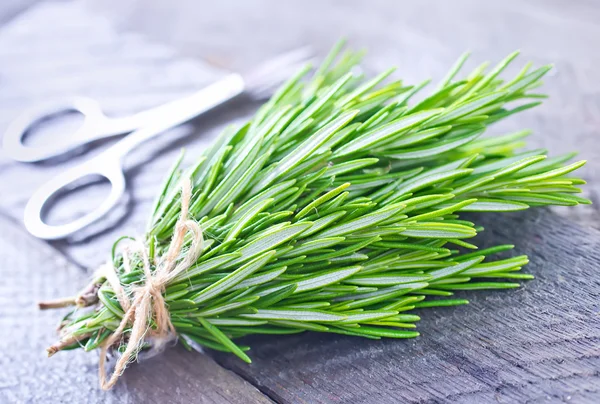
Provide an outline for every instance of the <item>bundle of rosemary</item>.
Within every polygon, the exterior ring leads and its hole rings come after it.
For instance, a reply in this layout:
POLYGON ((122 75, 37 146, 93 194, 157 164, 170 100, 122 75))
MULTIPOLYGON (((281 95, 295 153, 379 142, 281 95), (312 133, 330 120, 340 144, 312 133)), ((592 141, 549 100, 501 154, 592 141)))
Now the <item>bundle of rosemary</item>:
POLYGON ((517 280, 533 278, 518 271, 528 262, 526 255, 488 261, 489 255, 512 248, 510 244, 482 250, 468 241, 482 228, 459 218, 460 212, 504 212, 544 205, 574 205, 590 202, 576 195, 583 180, 566 176, 585 162, 564 165, 573 155, 547 158, 545 150, 519 151, 527 131, 492 137, 481 136, 490 124, 539 104, 543 95, 531 92, 550 67, 534 69, 528 64, 508 82, 498 76, 518 54, 512 54, 488 72, 484 63, 463 79, 454 80, 467 57, 463 56, 431 94, 415 103, 409 102, 428 82, 413 87, 396 80, 383 85, 393 68, 369 80, 352 72, 361 55, 351 52, 340 55, 339 45, 310 79, 306 68, 288 81, 243 128, 227 128, 210 149, 185 171, 176 163, 156 201, 144 239, 119 238, 108 263, 76 298, 44 306, 77 305, 61 322, 61 341, 49 348, 49 353, 81 347, 87 351, 102 347, 101 368, 108 348, 123 353, 109 382, 101 371, 102 387, 112 386, 126 365, 142 349, 150 348, 176 335, 186 348, 201 346, 233 353, 248 363, 247 348, 233 341, 248 334, 290 334, 308 330, 372 338, 411 338, 419 335, 414 329, 419 317, 408 312, 417 308, 466 304, 468 300, 448 298, 457 290, 518 288, 517 280))

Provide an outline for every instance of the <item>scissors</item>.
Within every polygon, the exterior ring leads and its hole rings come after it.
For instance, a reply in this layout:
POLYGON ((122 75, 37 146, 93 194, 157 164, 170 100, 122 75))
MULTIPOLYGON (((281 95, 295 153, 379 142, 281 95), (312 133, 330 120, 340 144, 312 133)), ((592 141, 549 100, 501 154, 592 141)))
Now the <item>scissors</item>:
POLYGON ((49 240, 65 238, 95 223, 110 212, 119 202, 125 193, 126 185, 122 161, 127 154, 140 144, 244 93, 257 100, 268 98, 278 85, 308 61, 311 51, 307 48, 301 48, 281 55, 259 67, 256 71, 244 76, 233 73, 189 96, 124 118, 108 118, 95 100, 79 97, 67 99, 62 102, 34 107, 24 112, 14 120, 5 133, 3 140, 3 147, 7 155, 21 162, 36 162, 56 157, 73 151, 88 143, 122 134, 130 133, 108 149, 89 160, 53 178, 38 189, 29 200, 25 209, 24 223, 28 231, 36 237, 49 240), (102 177, 109 181, 111 188, 110 194, 97 209, 69 223, 58 225, 49 225, 42 220, 43 208, 61 191, 68 192, 88 184, 81 181, 88 176, 102 177), (72 111, 80 113, 84 116, 84 124, 72 135, 73 143, 50 148, 34 148, 23 145, 23 138, 36 124, 59 114, 72 111))

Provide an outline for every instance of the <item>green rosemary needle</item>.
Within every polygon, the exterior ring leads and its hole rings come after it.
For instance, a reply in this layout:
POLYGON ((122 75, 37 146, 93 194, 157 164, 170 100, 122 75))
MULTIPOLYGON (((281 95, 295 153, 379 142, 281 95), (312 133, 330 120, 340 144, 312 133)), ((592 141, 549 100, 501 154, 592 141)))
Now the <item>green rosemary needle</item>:
MULTIPOLYGON (((519 272, 528 261, 525 256, 490 261, 489 256, 513 247, 508 244, 479 251, 470 239, 482 229, 458 216, 463 212, 501 212, 522 210, 532 206, 586 204, 590 202, 578 195, 583 180, 567 176, 585 162, 567 163, 574 155, 547 158, 545 150, 520 151, 527 131, 498 136, 482 136, 490 124, 540 104, 540 95, 529 91, 538 87, 549 66, 532 70, 529 65, 509 81, 499 77, 503 70, 517 56, 514 52, 487 73, 483 65, 464 78, 455 79, 466 58, 465 54, 431 94, 411 102, 427 83, 411 87, 400 81, 386 81, 392 69, 370 79, 352 72, 361 57, 351 51, 339 56, 338 46, 311 78, 305 69, 288 81, 241 129, 227 128, 209 149, 187 170, 180 169, 180 158, 168 176, 152 210, 144 243, 151 273, 169 250, 182 209, 181 186, 191 179, 191 198, 187 215, 200 226, 204 242, 201 255, 184 270, 163 284, 162 296, 177 337, 188 348, 197 345, 232 353, 249 363, 248 347, 239 346, 233 341, 248 334, 289 334, 305 331, 328 332, 370 338, 411 338, 419 335, 414 326, 419 317, 410 313, 411 309, 466 304, 466 300, 451 298, 454 290, 515 288, 519 280, 532 278, 519 272)), ((126 311, 112 282, 100 273, 74 303, 91 308, 74 310, 61 323, 63 339, 48 352, 80 347, 88 351, 103 345, 123 321, 126 311)), ((144 271, 144 254, 119 252, 117 244, 131 240, 119 238, 111 255, 119 286, 128 297, 148 281, 144 271)), ((176 259, 179 264, 191 252, 193 237, 188 234, 176 259)), ((133 328, 126 318, 122 337, 110 348, 126 345, 133 328)), ((151 311, 149 329, 157 329, 158 322, 151 311)))

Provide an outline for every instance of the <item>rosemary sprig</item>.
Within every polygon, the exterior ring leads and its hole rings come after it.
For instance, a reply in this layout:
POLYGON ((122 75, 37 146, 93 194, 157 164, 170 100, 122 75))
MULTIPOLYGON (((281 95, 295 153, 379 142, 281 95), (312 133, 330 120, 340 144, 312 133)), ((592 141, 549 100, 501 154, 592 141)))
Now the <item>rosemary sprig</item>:
MULTIPOLYGON (((180 187, 183 179, 191 178, 194 187, 189 213, 203 228, 206 248, 196 263, 169 283, 163 293, 173 323, 182 343, 189 348, 196 345, 233 353, 248 363, 247 348, 232 341, 249 334, 288 334, 306 331, 327 332, 371 338, 411 338, 419 335, 414 326, 420 318, 409 311, 418 308, 467 304, 467 300, 451 298, 455 290, 516 288, 519 280, 533 278, 519 272, 528 261, 526 255, 490 261, 489 256, 514 247, 508 244, 480 251, 470 240, 482 228, 460 218, 460 212, 498 212, 522 210, 532 206, 586 204, 590 202, 578 195, 583 180, 567 176, 585 162, 567 163, 574 155, 547 158, 545 150, 521 151, 527 131, 492 137, 481 136, 490 124, 539 104, 540 95, 532 93, 550 66, 532 70, 529 64, 510 81, 499 78, 503 70, 518 54, 513 53, 488 72, 483 64, 464 78, 455 80, 466 58, 465 54, 432 93, 417 102, 410 102, 425 85, 410 86, 398 81, 385 82, 392 69, 371 79, 352 73, 360 55, 349 51, 337 58, 338 46, 309 80, 307 68, 288 81, 243 128, 228 128, 192 167, 181 171, 179 159, 168 176, 153 208, 144 242, 151 261, 166 253, 180 213, 180 187)), ((93 281, 80 304, 92 305, 92 310, 75 310, 62 321, 63 344, 55 350, 82 346, 87 351, 98 348, 118 326, 125 311, 102 275, 93 281)), ((112 263, 117 268, 120 283, 128 293, 144 282, 142 258, 135 254, 129 257, 131 268, 126 270, 122 253, 116 252, 119 239, 113 249, 112 263)), ((179 259, 185 256, 188 240, 179 259)))

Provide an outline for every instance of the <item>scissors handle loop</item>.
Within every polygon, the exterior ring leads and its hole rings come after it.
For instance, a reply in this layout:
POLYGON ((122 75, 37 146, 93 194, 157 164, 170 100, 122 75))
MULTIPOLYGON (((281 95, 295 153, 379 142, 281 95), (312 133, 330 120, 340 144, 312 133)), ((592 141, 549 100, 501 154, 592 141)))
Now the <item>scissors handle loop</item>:
POLYGON ((111 136, 118 133, 105 134, 102 130, 110 120, 103 113, 99 105, 95 100, 85 97, 71 97, 45 104, 35 106, 24 111, 10 124, 3 137, 3 148, 13 159, 23 162, 34 162, 49 159, 72 151, 92 141, 109 135, 111 136), (68 112, 75 112, 80 114, 84 117, 84 121, 80 128, 70 137, 68 143, 59 142, 53 145, 46 145, 42 147, 33 147, 24 145, 24 138, 35 126, 43 121, 68 112))
POLYGON ((120 161, 116 155, 114 161, 108 161, 104 153, 81 165, 75 167, 55 177, 40 188, 32 195, 25 208, 25 226, 30 233, 39 238, 51 240, 64 238, 77 232, 93 224, 106 215, 119 203, 125 192, 126 184, 120 161), (97 180, 104 177, 110 183, 111 187, 110 193, 98 208, 69 223, 60 225, 48 225, 43 219, 44 208, 61 193, 68 192, 85 185, 86 180, 97 180))
POLYGON ((244 91, 244 82, 240 75, 232 74, 188 97, 160 107, 162 112, 157 112, 158 120, 148 116, 147 122, 149 126, 140 128, 122 139, 92 159, 57 176, 45 184, 33 194, 26 207, 25 214, 25 225, 29 232, 35 236, 44 239, 58 239, 67 237, 91 225, 109 213, 120 201, 125 192, 126 183, 123 173, 122 161, 126 154, 142 143, 161 134, 165 131, 217 106, 238 95, 244 91), (44 222, 43 217, 44 207, 52 201, 58 194, 72 191, 82 186, 89 177, 103 177, 111 183, 111 191, 109 195, 97 209, 67 224, 59 225, 50 225, 44 222))

